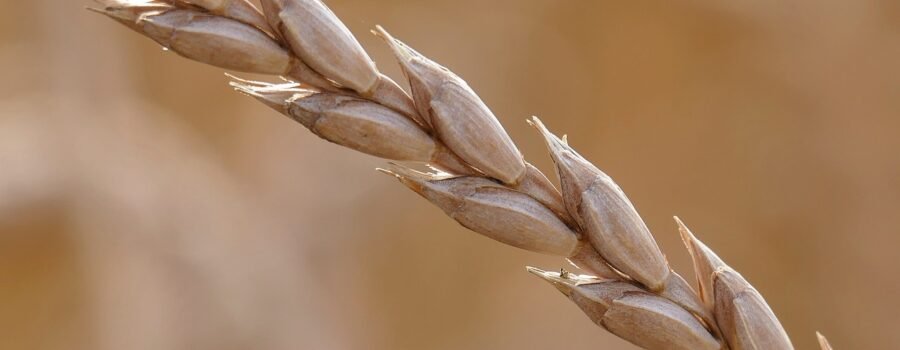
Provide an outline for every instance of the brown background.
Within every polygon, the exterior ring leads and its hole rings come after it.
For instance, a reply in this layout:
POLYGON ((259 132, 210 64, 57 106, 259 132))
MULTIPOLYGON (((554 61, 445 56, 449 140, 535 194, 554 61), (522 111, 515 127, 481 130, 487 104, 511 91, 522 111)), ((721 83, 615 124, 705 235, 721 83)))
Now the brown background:
MULTIPOLYGON (((0 21, 0 349, 632 349, 629 345, 596 327, 557 292, 524 272, 526 263, 554 269, 564 261, 511 249, 466 231, 392 179, 371 170, 383 162, 320 141, 298 125, 229 90, 221 70, 189 62, 107 20, 82 10, 85 2, 52 0, 4 1, 0 21)), ((459 73, 483 96, 532 162, 549 170, 545 149, 523 119, 538 114, 556 131, 568 133, 574 146, 617 179, 638 207, 674 265, 689 276, 690 265, 670 217, 678 214, 715 250, 756 285, 776 311, 799 349, 813 349, 815 329, 827 334, 839 350, 900 348, 900 264, 897 260, 900 232, 900 3, 894 0, 866 1, 650 1, 448 0, 406 1, 329 0, 386 72, 398 76, 387 49, 366 31, 380 23, 413 46, 459 73)))

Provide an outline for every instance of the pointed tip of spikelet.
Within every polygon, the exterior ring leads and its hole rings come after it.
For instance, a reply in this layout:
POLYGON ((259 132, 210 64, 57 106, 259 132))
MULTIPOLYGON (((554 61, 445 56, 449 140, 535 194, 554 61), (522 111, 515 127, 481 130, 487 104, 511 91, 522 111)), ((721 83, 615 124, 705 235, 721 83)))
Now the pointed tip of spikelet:
POLYGON ((309 96, 317 92, 305 88, 300 84, 289 82, 277 84, 249 80, 240 78, 229 74, 225 74, 230 80, 229 85, 237 91, 241 93, 254 98, 266 105, 284 114, 287 113, 288 106, 293 100, 309 96))
POLYGON ((561 292, 567 296, 571 294, 573 289, 587 276, 581 276, 573 274, 563 269, 558 272, 552 271, 546 271, 535 267, 527 266, 526 271, 536 276, 549 283, 561 292))
POLYGON ((832 347, 826 337, 821 333, 817 331, 816 334, 821 350, 832 350, 832 347))

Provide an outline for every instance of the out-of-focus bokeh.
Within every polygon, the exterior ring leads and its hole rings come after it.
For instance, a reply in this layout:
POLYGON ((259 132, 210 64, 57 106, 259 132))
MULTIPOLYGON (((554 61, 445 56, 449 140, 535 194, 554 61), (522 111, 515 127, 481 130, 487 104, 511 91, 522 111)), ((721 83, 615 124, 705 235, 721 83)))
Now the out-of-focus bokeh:
MULTIPOLYGON (((565 261, 515 250, 468 232, 394 180, 372 170, 384 162, 322 142, 299 125, 230 90, 222 71, 177 57, 114 22, 83 10, 83 1, 5 1, 0 16, 0 326, 0 349, 633 349, 594 325, 554 289, 524 272, 524 264, 560 268, 565 261)), ((900 348, 900 261, 900 1, 716 1, 386 0, 332 0, 327 2, 358 36, 385 72, 400 77, 386 47, 367 31, 377 24, 463 76, 493 109, 530 160, 552 173, 544 148, 524 119, 536 114, 621 184, 643 215, 675 267, 690 277, 690 264, 670 216, 677 215, 763 293, 800 349, 813 349, 816 329, 828 335, 837 349, 900 348)))

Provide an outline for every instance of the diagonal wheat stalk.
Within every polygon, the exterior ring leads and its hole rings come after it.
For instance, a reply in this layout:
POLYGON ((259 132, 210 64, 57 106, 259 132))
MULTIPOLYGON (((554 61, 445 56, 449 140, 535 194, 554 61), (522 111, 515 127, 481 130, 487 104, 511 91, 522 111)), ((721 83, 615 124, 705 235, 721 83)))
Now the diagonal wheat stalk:
MULTIPOLYGON (((541 171, 527 163, 496 117, 463 79, 398 40, 381 27, 372 32, 385 40, 400 64, 411 88, 411 96, 376 68, 366 52, 336 15, 319 0, 263 0, 261 12, 246 0, 96 0, 102 7, 92 10, 104 14, 185 57, 229 70, 283 76, 286 82, 275 84, 233 78, 232 86, 298 122, 323 139, 365 153, 400 163, 428 165, 428 172, 393 163, 383 171, 415 191, 469 229, 506 244, 536 252, 560 256, 593 275, 576 275, 566 271, 550 272, 530 267, 526 270, 547 281, 574 302, 591 320, 614 334, 644 349, 750 349, 771 350, 794 349, 785 331, 759 292, 694 236, 679 218, 675 218, 684 242, 693 259, 698 291, 672 270, 647 227, 628 198, 609 176, 578 154, 565 139, 556 137, 537 117, 529 120, 546 142, 562 187, 559 192, 541 171)), ((831 350, 826 339, 818 334, 822 350, 831 350)))

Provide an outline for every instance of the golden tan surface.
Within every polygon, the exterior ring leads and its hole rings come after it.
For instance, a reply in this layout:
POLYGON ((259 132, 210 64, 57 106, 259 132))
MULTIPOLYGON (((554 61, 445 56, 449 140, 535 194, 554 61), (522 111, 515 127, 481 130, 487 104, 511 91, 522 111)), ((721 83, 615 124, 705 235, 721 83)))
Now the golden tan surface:
MULTIPOLYGON (((0 15, 0 310, 0 349, 559 349, 634 349, 593 324, 558 292, 524 271, 524 264, 553 268, 564 265, 562 260, 519 251, 470 233, 391 178, 372 170, 384 162, 323 142, 287 118, 229 90, 221 70, 181 59, 113 22, 86 11, 81 1, 6 1, 0 15)), ((463 76, 492 108, 530 161, 551 172, 541 139, 523 120, 534 113, 617 180, 638 207, 674 266, 689 277, 691 265, 670 216, 679 214, 695 233, 763 292, 799 349, 814 348, 818 329, 839 349, 887 349, 900 347, 900 261, 900 36, 900 5, 895 1, 718 2, 714 1, 399 1, 333 0, 327 2, 355 33, 386 73, 400 77, 386 45, 367 32, 377 24, 463 76)))

